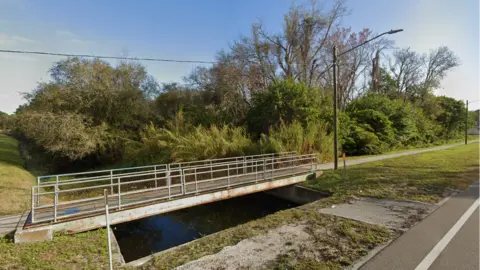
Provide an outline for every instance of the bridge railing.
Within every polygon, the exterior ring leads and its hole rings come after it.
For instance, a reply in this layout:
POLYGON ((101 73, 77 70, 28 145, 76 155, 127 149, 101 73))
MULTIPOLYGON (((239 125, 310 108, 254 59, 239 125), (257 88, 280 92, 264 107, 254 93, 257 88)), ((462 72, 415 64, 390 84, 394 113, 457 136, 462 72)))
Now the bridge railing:
POLYGON ((109 205, 112 210, 118 210, 162 200, 169 200, 179 196, 183 196, 217 189, 221 189, 302 173, 314 168, 318 162, 316 154, 304 155, 296 155, 291 154, 269 157, 251 158, 227 162, 221 162, 202 166, 198 165, 182 168, 167 166, 167 170, 146 170, 140 173, 116 175, 112 178, 107 178, 94 182, 94 179, 71 182, 55 182, 32 187, 32 223, 51 221, 56 222, 63 219, 93 214, 101 212, 104 199, 103 194, 104 188, 109 190, 109 205))
POLYGON ((194 161, 165 164, 150 165, 146 166, 129 167, 105 170, 101 170, 73 173, 46 175, 37 177, 37 186, 48 185, 54 183, 65 183, 82 181, 89 182, 93 182, 96 180, 101 180, 132 175, 141 174, 147 171, 158 172, 163 172, 167 170, 209 165, 244 161, 249 160, 280 156, 296 155, 296 152, 283 152, 279 153, 273 153, 254 155, 222 158, 194 161))

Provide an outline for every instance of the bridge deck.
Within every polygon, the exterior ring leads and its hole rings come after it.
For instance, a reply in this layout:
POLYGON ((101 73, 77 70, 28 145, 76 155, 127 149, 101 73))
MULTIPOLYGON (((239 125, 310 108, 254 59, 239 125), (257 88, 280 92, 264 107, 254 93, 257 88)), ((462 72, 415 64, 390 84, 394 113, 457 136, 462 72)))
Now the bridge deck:
MULTIPOLYGON (((233 187, 269 181, 275 179, 284 178, 296 175, 306 174, 311 171, 312 164, 300 164, 295 166, 290 166, 270 170, 251 172, 247 174, 239 174, 226 177, 189 182, 174 184, 168 186, 166 182, 156 188, 152 188, 141 190, 137 193, 118 194, 108 195, 109 208, 113 211, 120 211, 150 204, 158 204, 166 201, 173 200, 199 194, 211 192, 218 190, 225 190, 233 187)), ((58 222, 87 217, 87 216, 102 215, 105 209, 105 204, 104 197, 97 197, 82 201, 62 202, 56 205, 56 218, 55 215, 55 205, 41 207, 33 212, 34 218, 37 222, 42 221, 46 222, 56 220, 58 222)))

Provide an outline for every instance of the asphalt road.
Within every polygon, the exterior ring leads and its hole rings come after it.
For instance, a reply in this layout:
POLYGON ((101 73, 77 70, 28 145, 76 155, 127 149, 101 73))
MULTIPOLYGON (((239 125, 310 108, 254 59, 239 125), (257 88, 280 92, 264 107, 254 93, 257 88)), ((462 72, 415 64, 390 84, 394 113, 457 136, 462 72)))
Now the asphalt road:
POLYGON ((360 268, 364 270, 377 269, 408 270, 419 269, 438 269, 479 270, 479 210, 478 206, 479 190, 478 182, 465 191, 458 194, 447 201, 429 216, 393 242, 360 268), (466 213, 470 209, 472 214, 469 217, 466 213), (466 218, 466 222, 462 223, 462 218, 466 218), (430 259, 431 263, 424 264, 430 259), (459 227, 459 231, 454 229, 459 227))

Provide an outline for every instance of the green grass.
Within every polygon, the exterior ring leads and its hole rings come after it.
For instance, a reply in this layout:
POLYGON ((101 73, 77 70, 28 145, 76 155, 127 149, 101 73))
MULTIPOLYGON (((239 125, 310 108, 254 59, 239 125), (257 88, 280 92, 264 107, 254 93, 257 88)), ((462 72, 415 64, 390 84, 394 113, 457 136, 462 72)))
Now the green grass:
MULTIPOLYGON (((378 155, 385 155, 397 153, 408 152, 414 150, 419 150, 432 148, 444 145, 446 145, 464 142, 464 138, 460 138, 462 139, 453 139, 446 141, 437 141, 436 143, 428 145, 422 146, 411 146, 402 148, 392 149, 383 153, 378 155)), ((361 155, 359 156, 348 156, 346 160, 359 159, 373 156, 375 155, 361 155)), ((468 135, 468 140, 469 142, 477 140, 479 140, 479 135, 468 135)), ((344 164, 339 162, 343 162, 342 158, 338 158, 339 164, 344 164)))
POLYGON ((35 177, 23 168, 23 160, 21 157, 19 152, 18 141, 11 137, 0 133, 0 215, 12 214, 21 212, 30 208, 31 187, 35 182, 35 177))
POLYGON ((382 198, 404 199, 428 202, 435 202, 446 196, 453 189, 465 189, 475 180, 479 178, 479 143, 474 143, 443 150, 402 157, 347 167, 347 189, 345 190, 343 183, 343 170, 334 171, 329 169, 316 179, 307 181, 303 185, 316 190, 329 192, 338 195, 342 194, 360 196, 368 196, 382 198))
POLYGON ((5 238, 0 238, 0 269, 107 269, 108 265, 108 260, 107 237, 106 230, 97 230, 72 236, 64 235, 56 235, 52 241, 47 242, 14 244, 9 240, 5 238))
MULTIPOLYGON (((290 256, 291 254, 282 255, 275 261, 270 264, 268 268, 287 269, 291 268, 281 268, 283 263, 290 265, 303 264, 307 265, 317 263, 316 267, 328 265, 338 269, 343 265, 347 265, 364 255, 366 251, 392 238, 390 232, 383 227, 361 223, 330 215, 320 214, 315 210, 334 204, 344 202, 344 198, 333 197, 295 208, 277 212, 260 219, 249 222, 199 239, 182 246, 164 252, 158 255, 151 261, 141 268, 146 269, 171 269, 207 255, 218 253, 225 247, 234 245, 245 239, 264 234, 271 230, 286 224, 307 223, 306 231, 315 239, 316 243, 311 251, 319 256, 315 261, 310 260, 301 253, 290 256)), ((307 267, 302 269, 316 269, 307 267)))

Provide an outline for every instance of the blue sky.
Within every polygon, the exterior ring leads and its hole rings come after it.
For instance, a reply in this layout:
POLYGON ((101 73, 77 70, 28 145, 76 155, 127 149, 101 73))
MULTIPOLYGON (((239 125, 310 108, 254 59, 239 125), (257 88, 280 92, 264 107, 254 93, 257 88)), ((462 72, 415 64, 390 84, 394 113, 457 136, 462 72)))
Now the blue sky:
MULTIPOLYGON (((252 0, 234 1, 220 0, 130 1, 124 0, 114 1, 0 0, 0 49, 35 50, 70 53, 142 57, 206 60, 212 60, 216 52, 225 48, 241 35, 249 35, 251 23, 261 21, 271 32, 281 29, 283 17, 293 2, 289 0, 252 0)), ((479 100, 479 11, 478 0, 449 1, 445 0, 351 0, 346 3, 351 10, 351 14, 343 19, 343 24, 357 30, 370 27, 374 32, 382 32, 394 28, 404 28, 404 32, 391 36, 399 47, 408 47, 420 52, 427 52, 431 48, 446 45, 455 51, 463 64, 447 76, 438 93, 461 99, 479 100)), ((18 93, 29 91, 39 82, 48 80, 48 70, 59 57, 0 54, 0 111, 13 112, 23 101, 18 93)), ((160 82, 178 81, 193 68, 195 64, 145 63, 149 71, 160 82)), ((471 108, 480 108, 480 102, 472 104, 471 108)), ((324 1, 327 7, 331 3, 324 1)))

